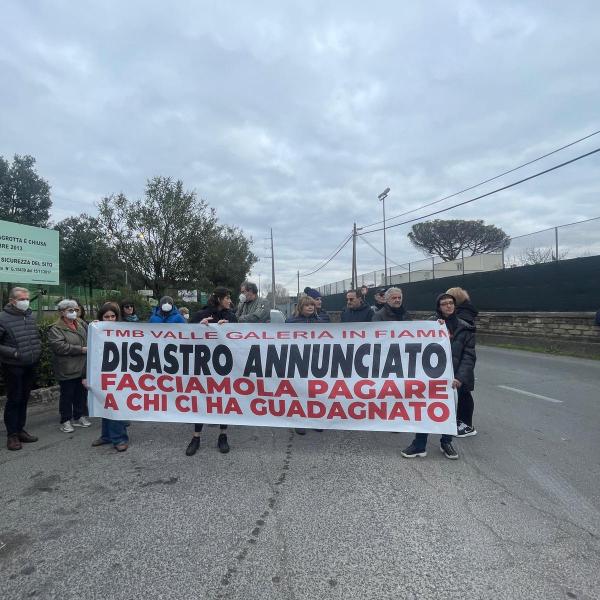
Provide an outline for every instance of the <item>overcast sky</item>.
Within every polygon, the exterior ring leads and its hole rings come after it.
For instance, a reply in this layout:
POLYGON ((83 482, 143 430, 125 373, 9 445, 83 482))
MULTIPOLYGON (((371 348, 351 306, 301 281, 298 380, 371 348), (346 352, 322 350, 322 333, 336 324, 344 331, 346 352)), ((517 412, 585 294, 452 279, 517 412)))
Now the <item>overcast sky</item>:
MULTIPOLYGON (((255 253, 262 257, 252 272, 264 282, 271 277, 266 238, 273 227, 278 281, 295 291, 295 270, 311 271, 350 233, 355 220, 359 227, 382 219, 378 193, 390 186, 386 207, 388 218, 485 179, 600 128, 599 34, 600 4, 594 0, 571 2, 391 2, 280 2, 35 1, 3 0, 0 15, 0 155, 31 154, 37 159, 37 171, 52 184, 53 221, 84 212, 95 214, 97 200, 114 192, 141 197, 146 179, 159 174, 178 178, 216 209, 222 222, 238 226, 253 237, 255 253)), ((478 218, 502 227, 511 236, 600 215, 600 153, 514 189, 442 214, 439 218, 478 218)), ((444 204, 466 199, 600 146, 600 136, 444 204)), ((301 281, 302 288, 350 277, 350 244, 327 268, 301 281)), ((392 263, 418 259, 421 254, 407 242, 408 225, 388 230, 388 254, 392 263)), ((359 240, 358 273, 383 267, 383 258, 359 240)), ((381 231, 366 238, 382 251, 381 231)))

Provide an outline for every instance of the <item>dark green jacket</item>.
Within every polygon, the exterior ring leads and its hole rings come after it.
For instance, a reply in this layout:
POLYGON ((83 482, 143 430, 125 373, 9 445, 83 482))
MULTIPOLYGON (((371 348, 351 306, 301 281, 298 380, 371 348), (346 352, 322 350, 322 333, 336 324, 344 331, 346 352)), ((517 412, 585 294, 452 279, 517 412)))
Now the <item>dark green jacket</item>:
POLYGON ((87 328, 82 320, 77 319, 76 323, 77 327, 76 331, 71 330, 65 322, 61 318, 48 329, 48 339, 49 345, 53 354, 53 365, 55 377, 58 381, 62 381, 80 378, 84 378, 86 373, 86 360, 87 354, 83 353, 83 348, 87 346, 87 328))

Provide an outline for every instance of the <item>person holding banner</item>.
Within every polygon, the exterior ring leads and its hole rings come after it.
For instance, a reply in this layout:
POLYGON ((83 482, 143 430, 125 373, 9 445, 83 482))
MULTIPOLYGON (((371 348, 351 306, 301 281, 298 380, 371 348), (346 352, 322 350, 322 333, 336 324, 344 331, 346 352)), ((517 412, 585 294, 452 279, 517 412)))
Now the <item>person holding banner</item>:
POLYGON ((253 282, 244 282, 241 286, 241 292, 239 296, 239 302, 236 314, 239 323, 265 323, 269 321, 270 315, 268 304, 266 301, 258 297, 258 287, 253 282))
MULTIPOLYGON (((474 400, 471 391, 465 386, 461 386, 458 391, 457 414, 457 437, 466 437, 475 436, 477 432, 473 425, 474 400)), ((457 317, 474 326, 478 311, 471 302, 468 292, 460 287, 455 287, 445 291, 456 298, 456 313, 457 317)))
MULTIPOLYGON (((199 323, 203 325, 216 324, 234 323, 238 322, 235 314, 232 309, 231 291, 224 287, 217 287, 209 297, 207 306, 194 314, 190 320, 191 323, 199 323)), ((200 437, 203 427, 203 423, 196 423, 194 426, 194 433, 192 439, 186 449, 186 456, 193 456, 199 448, 200 442, 200 437)), ((227 453, 231 450, 228 443, 227 434, 223 432, 227 429, 227 425, 220 425, 220 432, 217 443, 217 447, 221 453, 227 453)))
POLYGON ((38 438, 24 431, 27 413, 27 404, 41 354, 41 340, 36 320, 29 306, 29 292, 26 288, 14 287, 9 291, 9 300, 0 314, 0 357, 7 398, 4 410, 4 421, 7 432, 7 450, 16 451, 22 449, 22 443, 36 442, 38 438))
MULTIPOLYGON (((128 422, 119 420, 114 420, 102 418, 102 423, 101 436, 92 443, 92 446, 96 447, 108 444, 112 444, 117 452, 123 452, 128 449, 129 437, 127 431, 128 422)), ((119 306, 113 302, 107 302, 98 310, 97 320, 113 322, 121 320, 119 306)))
POLYGON ((138 322, 139 318, 136 312, 135 305, 133 301, 128 299, 123 299, 120 305, 121 314, 123 318, 123 321, 130 322, 138 322))
POLYGON ((371 322, 373 315, 373 309, 365 303, 362 296, 358 290, 349 290, 346 294, 347 306, 342 313, 341 318, 341 322, 345 323, 350 322, 371 322))
POLYGON ((292 316, 286 319, 286 323, 317 323, 322 322, 318 316, 316 310, 316 302, 310 295, 304 295, 300 297, 292 316))
POLYGON ((304 289, 304 293, 312 298, 315 302, 315 313, 319 320, 320 321, 330 323, 330 317, 328 313, 322 309, 322 298, 321 293, 316 289, 307 287, 304 289))
MULTIPOLYGON (((456 316, 456 301, 452 295, 445 293, 438 296, 436 306, 437 317, 444 321, 450 335, 454 378, 452 384, 453 388, 459 390, 464 386, 466 390, 472 390, 474 386, 474 368, 476 360, 475 343, 475 327, 456 316)), ((424 457, 427 455, 426 448, 428 437, 428 433, 417 433, 411 445, 400 453, 404 458, 424 457)), ((452 444, 452 435, 445 434, 440 437, 441 452, 449 459, 458 459, 458 454, 452 444)))
POLYGON ((67 433, 72 433, 75 427, 90 427, 91 423, 86 417, 87 409, 86 389, 83 384, 86 368, 87 346, 87 324, 78 317, 76 300, 64 299, 57 304, 59 319, 48 329, 48 342, 53 355, 53 366, 55 378, 59 382, 60 390, 59 408, 60 418, 60 431, 67 433))
POLYGON ((185 323, 186 321, 175 306, 174 303, 173 298, 169 296, 165 296, 160 299, 158 306, 154 308, 150 317, 149 322, 154 323, 185 323))
POLYGON ((384 321, 410 321, 411 319, 403 305, 403 298, 402 289, 395 287, 391 287, 384 294, 385 303, 379 310, 374 313, 372 320, 373 322, 384 321))

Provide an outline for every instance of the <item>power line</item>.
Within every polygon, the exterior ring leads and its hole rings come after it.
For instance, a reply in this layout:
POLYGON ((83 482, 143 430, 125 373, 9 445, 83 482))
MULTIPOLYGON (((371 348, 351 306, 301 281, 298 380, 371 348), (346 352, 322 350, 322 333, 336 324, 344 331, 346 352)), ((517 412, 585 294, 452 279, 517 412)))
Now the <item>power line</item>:
MULTIPOLYGON (((361 237, 361 234, 357 235, 361 241, 362 241, 368 245, 376 252, 381 256, 384 257, 384 254, 377 247, 372 244, 366 239, 361 237)), ((388 258, 394 265, 402 267, 407 263, 402 264, 390 259, 388 258)))
MULTIPOLYGON (((403 222, 387 226, 386 229, 392 228, 411 223, 467 204, 513 187, 543 175, 600 152, 600 147, 594 150, 552 167, 517 181, 476 197, 456 204, 425 215, 420 216, 403 222)), ((366 232, 362 232, 361 236, 383 230, 383 228, 377 228, 366 232)))
POLYGON ((322 265, 310 272, 302 274, 300 274, 300 277, 306 277, 314 274, 319 271, 332 261, 341 251, 348 243, 352 238, 352 234, 347 236, 347 237, 331 257, 326 260, 322 265))
MULTIPOLYGON (((439 203, 481 186, 541 160, 594 136, 600 133, 600 129, 554 150, 550 152, 520 165, 488 179, 437 200, 388 218, 385 221, 393 220, 439 203)), ((384 222, 381 220, 364 226, 358 229, 370 227, 384 222)))

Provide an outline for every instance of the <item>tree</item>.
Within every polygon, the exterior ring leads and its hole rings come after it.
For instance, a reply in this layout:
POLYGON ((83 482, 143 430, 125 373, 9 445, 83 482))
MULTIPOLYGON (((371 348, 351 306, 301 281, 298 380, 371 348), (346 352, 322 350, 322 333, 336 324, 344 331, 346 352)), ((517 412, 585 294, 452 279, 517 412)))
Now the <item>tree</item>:
POLYGON ((49 184, 34 171, 35 159, 28 155, 23 156, 15 155, 11 165, 0 155, 0 219, 22 224, 41 227, 48 227, 49 211, 51 207, 50 188, 49 184))
POLYGON ((236 290, 244 279, 251 268, 256 263, 257 258, 250 250, 252 240, 244 236, 243 232, 236 227, 228 226, 220 226, 215 233, 215 236, 207 250, 206 263, 203 273, 204 279, 199 285, 210 288, 218 286, 223 286, 236 290))
POLYGON ((503 230, 493 225, 485 225, 482 220, 467 221, 463 220, 437 220, 414 224, 408 236, 412 244, 429 255, 436 255, 447 261, 454 260, 465 251, 469 251, 471 255, 498 252, 508 247, 510 240, 503 230))
POLYGON ((107 244, 98 220, 83 213, 82 215, 65 219, 57 224, 55 228, 60 232, 60 262, 61 278, 71 284, 85 285, 89 290, 89 297, 92 297, 94 287, 118 287, 122 284, 124 277, 124 270, 107 244))
POLYGON ((143 200, 131 201, 121 194, 104 198, 99 205, 99 221, 110 243, 114 248, 117 255, 127 266, 129 270, 139 275, 156 296, 160 296, 167 288, 188 289, 213 285, 222 281, 238 286, 255 258, 249 250, 249 243, 237 229, 220 226, 214 210, 209 207, 205 201, 197 199, 194 191, 184 191, 182 182, 163 177, 156 177, 148 181, 143 200))

